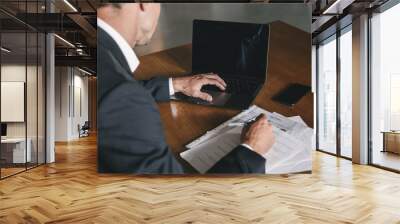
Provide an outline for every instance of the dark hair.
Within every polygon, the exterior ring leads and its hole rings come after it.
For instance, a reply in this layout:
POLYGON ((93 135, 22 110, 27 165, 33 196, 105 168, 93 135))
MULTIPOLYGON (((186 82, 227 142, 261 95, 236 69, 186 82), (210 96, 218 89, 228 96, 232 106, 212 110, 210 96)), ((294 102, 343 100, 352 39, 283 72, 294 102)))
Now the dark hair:
POLYGON ((111 6, 118 9, 121 9, 122 6, 121 3, 114 3, 119 1, 107 0, 100 0, 102 1, 98 4, 98 8, 104 7, 107 6, 111 6))

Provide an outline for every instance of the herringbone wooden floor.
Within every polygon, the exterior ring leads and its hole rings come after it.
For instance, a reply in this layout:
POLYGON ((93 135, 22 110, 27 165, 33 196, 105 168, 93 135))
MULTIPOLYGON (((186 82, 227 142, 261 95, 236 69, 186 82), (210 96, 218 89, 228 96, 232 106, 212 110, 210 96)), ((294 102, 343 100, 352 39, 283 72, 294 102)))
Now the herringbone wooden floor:
POLYGON ((96 171, 96 143, 93 137, 66 144, 57 144, 57 163, 40 167, 7 179, 0 181, 0 223, 179 223, 374 223, 400 223, 400 175, 382 170, 373 167, 354 165, 349 161, 321 153, 314 153, 314 169, 312 174, 284 176, 208 177, 143 177, 120 175, 99 175, 96 171))

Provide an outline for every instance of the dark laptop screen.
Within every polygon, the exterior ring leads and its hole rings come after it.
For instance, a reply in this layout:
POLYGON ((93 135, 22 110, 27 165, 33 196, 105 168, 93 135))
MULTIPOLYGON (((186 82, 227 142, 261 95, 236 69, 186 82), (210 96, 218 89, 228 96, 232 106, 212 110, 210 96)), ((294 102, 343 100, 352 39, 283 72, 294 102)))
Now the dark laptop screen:
POLYGON ((218 73, 222 76, 237 75, 265 78, 266 71, 268 44, 268 25, 262 24, 241 23, 231 22, 212 21, 198 20, 194 20, 193 25, 192 54, 192 73, 205 72, 213 72, 218 73))
POLYGON ((1 136, 7 136, 7 124, 5 123, 1 123, 1 136))

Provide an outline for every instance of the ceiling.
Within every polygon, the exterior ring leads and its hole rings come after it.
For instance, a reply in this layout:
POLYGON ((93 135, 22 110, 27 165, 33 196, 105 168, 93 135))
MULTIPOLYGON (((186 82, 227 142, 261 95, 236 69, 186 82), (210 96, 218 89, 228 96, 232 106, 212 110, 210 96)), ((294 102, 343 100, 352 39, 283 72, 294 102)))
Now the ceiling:
POLYGON ((95 74, 96 68, 96 8, 98 4, 96 0, 48 0, 46 5, 46 0, 1 0, 0 5, 0 25, 2 32, 2 45, 12 51, 8 53, 2 52, 2 55, 7 54, 7 60, 13 61, 24 60, 25 56, 29 59, 37 57, 37 51, 39 51, 45 46, 41 43, 37 44, 37 33, 52 32, 56 34, 55 43, 56 65, 74 66, 78 66, 95 74))
POLYGON ((316 43, 329 36, 330 36, 338 30, 343 28, 348 25, 351 24, 352 18, 358 16, 363 13, 373 10, 378 7, 387 2, 389 0, 309 0, 308 2, 312 4, 313 11, 312 24, 311 28, 313 39, 313 43, 316 43))

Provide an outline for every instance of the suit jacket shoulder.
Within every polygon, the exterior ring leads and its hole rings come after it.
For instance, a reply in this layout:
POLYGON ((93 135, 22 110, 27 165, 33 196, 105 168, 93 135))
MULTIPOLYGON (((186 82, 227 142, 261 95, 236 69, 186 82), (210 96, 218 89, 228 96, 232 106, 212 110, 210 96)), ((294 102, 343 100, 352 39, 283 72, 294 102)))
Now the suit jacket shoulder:
MULTIPOLYGON (((130 70, 129 66, 125 57, 120 49, 113 39, 106 32, 100 28, 98 28, 98 52, 97 50, 98 71, 99 77, 98 75, 99 89, 98 96, 101 98, 108 90, 119 83, 119 82, 127 80, 133 80, 133 74, 130 70)), ((138 84, 144 87, 152 96, 156 101, 166 101, 170 99, 169 92, 169 88, 168 77, 164 77, 155 77, 151 79, 147 80, 137 80, 138 84)))

